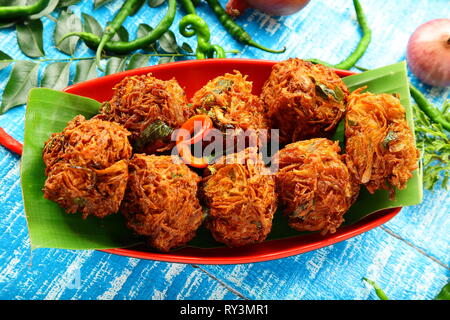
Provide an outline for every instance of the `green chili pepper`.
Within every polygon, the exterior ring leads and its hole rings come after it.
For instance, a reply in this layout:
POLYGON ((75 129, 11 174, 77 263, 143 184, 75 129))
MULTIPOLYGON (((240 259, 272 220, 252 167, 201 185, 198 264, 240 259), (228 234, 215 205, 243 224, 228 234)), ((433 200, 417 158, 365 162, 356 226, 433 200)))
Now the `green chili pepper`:
POLYGON ((210 45, 210 32, 209 28, 207 24, 202 18, 195 14, 188 14, 182 18, 179 24, 179 31, 183 36, 187 37, 191 37, 197 34, 197 44, 196 55, 197 59, 213 58, 215 53, 217 58, 226 58, 226 54, 223 48, 217 45, 210 45))
POLYGON ((182 6, 188 15, 189 14, 196 14, 196 11, 195 6, 191 0, 180 0, 180 2, 182 6))
POLYGON ((310 59, 311 63, 320 64, 330 67, 347 70, 353 67, 357 62, 365 53, 371 41, 372 36, 372 32, 369 26, 365 15, 362 7, 359 0, 353 0, 358 22, 361 29, 363 33, 363 35, 356 49, 343 61, 336 65, 332 65, 321 60, 317 59, 310 59))
POLYGON ((46 8, 50 0, 37 0, 34 4, 25 6, 4 6, 0 7, 0 19, 7 19, 9 20, 13 18, 20 18, 29 16, 37 13, 41 11, 46 8))
POLYGON ((274 53, 282 53, 286 51, 286 47, 281 50, 275 50, 267 48, 255 42, 247 32, 243 28, 236 24, 230 16, 226 12, 221 5, 218 0, 207 0, 209 6, 213 11, 221 23, 233 38, 244 44, 269 52, 274 53))
POLYGON ((433 104, 429 102, 423 94, 414 86, 410 83, 410 92, 415 101, 420 109, 434 122, 443 125, 441 126, 450 132, 450 122, 445 118, 444 113, 441 113, 433 104))
MULTIPOLYGON (((110 41, 105 43, 104 48, 106 51, 120 54, 124 54, 132 52, 136 50, 148 47, 151 44, 157 41, 171 26, 174 20, 176 12, 176 0, 169 0, 168 3, 169 4, 167 13, 156 27, 149 33, 147 35, 128 42, 124 41, 110 41)), ((93 33, 83 32, 72 32, 65 35, 61 38, 60 42, 69 37, 78 36, 90 47, 98 48, 101 38, 93 33)))
POLYGON ((97 66, 101 69, 100 63, 102 51, 106 44, 114 35, 122 25, 126 18, 130 15, 137 10, 137 8, 141 5, 140 0, 126 0, 119 11, 115 16, 113 20, 108 24, 103 33, 96 51, 96 62, 97 66))
POLYGON ((381 300, 391 300, 388 297, 380 287, 373 281, 366 278, 363 278, 363 280, 370 284, 375 290, 375 292, 380 299, 381 300))

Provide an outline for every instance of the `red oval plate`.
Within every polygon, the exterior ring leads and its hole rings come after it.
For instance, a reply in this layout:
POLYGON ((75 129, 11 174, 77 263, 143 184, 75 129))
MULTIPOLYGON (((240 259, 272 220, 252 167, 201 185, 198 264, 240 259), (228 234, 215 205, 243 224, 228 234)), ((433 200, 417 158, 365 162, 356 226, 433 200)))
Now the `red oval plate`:
MULTIPOLYGON (((394 208, 375 213, 353 225, 340 228, 335 234, 324 236, 317 234, 305 235, 292 238, 267 241, 259 244, 238 248, 220 248, 204 249, 188 247, 168 253, 159 253, 143 246, 121 249, 110 249, 101 251, 130 257, 171 262, 201 264, 230 264, 251 263, 283 258, 317 249, 340 242, 370 230, 383 224, 392 219, 402 208, 394 208)), ((182 87, 184 87, 189 99, 198 90, 210 80, 225 73, 237 70, 248 76, 248 80, 253 82, 253 93, 258 95, 273 66, 277 61, 242 59, 211 59, 209 60, 194 60, 171 63, 131 70, 87 81, 67 87, 64 91, 70 93, 94 99, 100 102, 108 100, 112 97, 114 85, 127 76, 151 73, 156 77, 165 80, 176 78, 182 87)), ((355 73, 345 70, 336 70, 337 74, 344 78, 355 73)))

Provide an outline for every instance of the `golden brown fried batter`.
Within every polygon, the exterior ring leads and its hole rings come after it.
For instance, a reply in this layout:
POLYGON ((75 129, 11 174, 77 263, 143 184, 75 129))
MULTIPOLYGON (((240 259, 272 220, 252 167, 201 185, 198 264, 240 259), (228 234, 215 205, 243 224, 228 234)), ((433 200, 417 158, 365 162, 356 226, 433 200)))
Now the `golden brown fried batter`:
POLYGON ((186 96, 184 91, 175 79, 165 81, 155 78, 149 74, 140 76, 130 76, 125 78, 114 87, 114 93, 112 99, 108 102, 104 103, 101 110, 101 114, 97 117, 104 120, 118 122, 131 132, 131 141, 135 150, 139 152, 151 153, 160 152, 171 149, 173 145, 170 141, 170 137, 171 131, 180 127, 191 115, 191 110, 188 106, 186 96))
POLYGON ((348 156, 348 167, 359 183, 364 184, 370 193, 374 193, 378 189, 390 190, 391 200, 395 197, 394 187, 401 189, 405 188, 407 182, 412 176, 412 172, 418 168, 419 151, 415 147, 414 137, 406 121, 405 110, 398 98, 388 94, 361 93, 365 88, 360 88, 349 96, 348 110, 346 116, 346 152, 348 156))
POLYGON ((273 128, 280 128, 280 143, 287 143, 317 137, 325 137, 330 135, 344 115, 346 98, 349 92, 347 87, 338 75, 331 69, 322 65, 316 65, 300 59, 290 59, 274 65, 271 74, 262 89, 261 98, 268 108, 268 117, 272 120, 273 128))
POLYGON ((118 124, 96 119, 86 120, 83 116, 79 115, 69 122, 66 128, 60 133, 53 134, 45 144, 43 152, 43 159, 46 166, 47 179, 44 186, 44 197, 57 203, 69 213, 81 212, 84 218, 91 214, 100 218, 117 212, 124 194, 128 175, 128 167, 127 162, 131 155, 131 146, 128 140, 130 133, 118 124))
POLYGON ((236 247, 264 241, 271 230, 273 216, 277 206, 274 177, 266 169, 256 148, 248 148, 240 152, 223 157, 215 164, 209 167, 211 174, 203 179, 203 195, 209 209, 209 214, 206 221, 206 225, 216 240, 232 247, 236 247))
POLYGON ((252 95, 252 83, 246 80, 247 76, 244 76, 236 70, 234 74, 227 73, 208 82, 204 87, 197 91, 192 99, 193 108, 197 114, 208 114, 214 122, 215 127, 223 131, 227 129, 241 129, 245 130, 250 129, 268 129, 269 126, 264 114, 264 108, 258 96, 252 95))
POLYGON ((314 139, 296 142, 288 145, 274 156, 274 162, 280 167, 276 176, 277 188, 280 202, 284 207, 284 213, 289 215, 289 225, 299 231, 319 231, 323 234, 334 233, 344 220, 343 216, 353 203, 359 193, 359 187, 350 174, 340 154, 340 148, 337 142, 333 142, 323 137, 314 139))
POLYGON ((149 245, 161 251, 166 252, 173 248, 184 245, 194 237, 198 228, 201 224, 203 216, 202 209, 196 196, 198 183, 201 178, 189 169, 184 163, 174 163, 171 156, 149 156, 141 154, 135 154, 129 164, 129 180, 121 210, 127 221, 127 226, 140 235, 147 237, 149 245))

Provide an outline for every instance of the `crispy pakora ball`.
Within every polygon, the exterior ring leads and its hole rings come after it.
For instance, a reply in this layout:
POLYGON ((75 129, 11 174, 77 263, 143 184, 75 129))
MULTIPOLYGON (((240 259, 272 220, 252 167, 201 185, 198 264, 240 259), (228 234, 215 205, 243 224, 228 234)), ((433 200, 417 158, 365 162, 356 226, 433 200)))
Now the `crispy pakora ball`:
POLYGON ((174 145, 170 141, 170 137, 173 130, 179 128, 191 115, 191 110, 188 106, 185 92, 178 82, 174 79, 166 81, 158 79, 148 74, 149 75, 131 76, 126 77, 114 87, 114 93, 111 100, 103 104, 98 118, 109 121, 113 121, 122 124, 125 128, 131 132, 131 141, 135 151, 148 153, 149 154, 169 150, 174 145))
POLYGON ((275 64, 269 77, 262 89, 261 98, 268 108, 268 117, 272 120, 273 128, 280 128, 280 141, 284 144, 300 140, 318 137, 325 137, 330 136, 344 114, 346 98, 349 92, 347 87, 338 75, 330 68, 298 59, 290 59, 275 64))
POLYGON ((419 151, 416 149, 414 137, 407 123, 405 110, 397 97, 389 94, 382 94, 362 93, 364 87, 350 94, 345 124, 346 150, 348 157, 348 166, 351 172, 361 184, 365 185, 368 191, 372 193, 379 189, 389 190, 392 200, 395 196, 394 187, 404 189, 414 170, 418 168, 419 151))
POLYGON ((149 245, 161 251, 166 252, 173 248, 185 245, 194 237, 203 219, 203 212, 196 195, 200 178, 197 174, 193 172, 183 163, 174 163, 171 156, 163 156, 135 154, 129 164, 129 180, 121 210, 127 221, 127 226, 138 234, 146 237, 149 245))
POLYGON ((76 116, 61 133, 53 134, 45 144, 43 152, 43 159, 46 166, 46 173, 47 177, 44 187, 44 197, 57 203, 69 213, 81 212, 84 219, 91 214, 100 218, 117 212, 124 194, 128 177, 128 166, 127 162, 132 152, 128 137, 130 133, 119 124, 95 119, 87 120, 82 116, 76 116))
POLYGON ((247 76, 243 76, 240 72, 234 70, 234 74, 227 73, 210 81, 195 94, 192 99, 193 108, 196 114, 207 114, 213 121, 215 127, 223 131, 227 129, 241 129, 245 130, 250 129, 256 130, 261 129, 268 129, 269 125, 264 113, 264 107, 258 96, 252 94, 252 82, 247 81, 247 76))
POLYGON ((235 247, 263 242, 271 230, 273 216, 277 206, 274 177, 265 166, 256 148, 248 148, 240 152, 225 156, 216 163, 209 167, 210 175, 203 178, 203 195, 209 211, 206 221, 206 226, 211 232, 216 241, 221 242, 231 247, 235 247))
POLYGON ((274 163, 280 167, 276 175, 277 188, 280 204, 284 205, 284 213, 289 216, 289 226, 299 231, 321 231, 322 234, 333 233, 344 221, 343 217, 355 200, 359 191, 359 186, 353 179, 343 159, 345 157, 339 154, 340 150, 338 143, 323 138, 314 139, 296 142, 288 145, 277 153, 274 157, 274 163))

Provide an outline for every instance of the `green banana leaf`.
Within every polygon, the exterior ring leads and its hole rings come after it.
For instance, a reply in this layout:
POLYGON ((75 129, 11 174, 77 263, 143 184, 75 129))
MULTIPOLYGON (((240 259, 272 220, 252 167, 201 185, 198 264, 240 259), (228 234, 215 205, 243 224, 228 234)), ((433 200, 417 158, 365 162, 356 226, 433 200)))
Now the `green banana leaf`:
MULTIPOLYGON (((89 217, 83 221, 80 214, 67 214, 56 204, 43 198, 42 189, 45 181, 44 166, 42 159, 42 150, 44 143, 52 133, 61 131, 74 116, 81 114, 88 118, 98 113, 100 103, 94 100, 54 90, 37 88, 30 91, 26 114, 24 145, 21 174, 24 203, 32 248, 101 249, 130 247, 143 241, 136 237, 126 228, 124 220, 120 214, 112 215, 104 219, 89 217)), ((351 90, 366 86, 372 93, 400 93, 401 101, 406 110, 408 122, 412 130, 414 129, 405 62, 348 77, 344 80, 351 90)), ((420 169, 415 172, 406 189, 397 192, 395 201, 389 200, 388 191, 379 191, 372 195, 362 188, 359 198, 345 216, 346 224, 352 224, 374 212, 389 208, 419 204, 422 200, 422 178, 420 169)), ((277 211, 273 223, 273 227, 268 240, 292 237, 308 233, 296 231, 288 227, 287 218, 277 211)), ((222 246, 213 239, 208 230, 201 226, 196 236, 188 245, 193 247, 206 248, 222 246)), ((343 127, 341 123, 341 129, 334 138, 344 144, 343 136, 343 127)))

